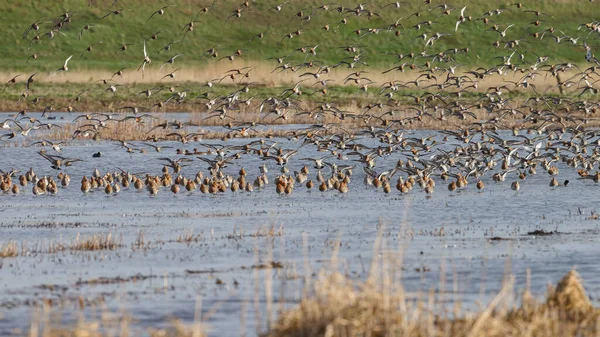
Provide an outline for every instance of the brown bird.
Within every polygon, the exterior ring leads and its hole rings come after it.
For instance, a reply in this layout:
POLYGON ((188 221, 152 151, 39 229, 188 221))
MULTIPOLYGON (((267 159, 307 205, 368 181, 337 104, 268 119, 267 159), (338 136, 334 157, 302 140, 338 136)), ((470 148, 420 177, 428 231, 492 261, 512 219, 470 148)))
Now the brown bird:
POLYGON ((323 192, 327 191, 328 187, 326 183, 323 181, 319 186, 319 191, 323 192))
POLYGON ((314 184, 312 180, 308 180, 306 184, 306 188, 310 190, 311 189, 314 187, 314 184))

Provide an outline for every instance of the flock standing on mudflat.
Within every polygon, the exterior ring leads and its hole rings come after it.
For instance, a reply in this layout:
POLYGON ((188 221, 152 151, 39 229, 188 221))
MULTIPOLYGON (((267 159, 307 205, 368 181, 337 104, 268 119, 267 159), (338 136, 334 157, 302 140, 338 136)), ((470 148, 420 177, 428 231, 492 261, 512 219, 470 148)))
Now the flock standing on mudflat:
MULTIPOLYGON (((74 142, 103 140, 108 131, 123 123, 153 125, 144 142, 120 140, 117 145, 132 153, 171 152, 172 156, 158 159, 165 165, 161 174, 95 171, 80 180, 83 194, 102 189, 111 196, 124 189, 145 190, 153 196, 165 188, 176 194, 183 190, 214 194, 262 189, 269 184, 268 167, 280 167, 273 181, 277 194, 290 195, 296 187, 348 193, 354 171, 364 171, 363 183, 391 194, 394 186, 402 195, 417 187, 429 195, 434 193, 436 182, 445 181, 451 193, 473 184, 479 191, 485 188, 483 177, 490 175, 496 184, 508 180, 512 189, 519 192, 521 180, 540 171, 548 175, 550 187, 569 184, 558 180, 559 165, 576 170, 580 178, 599 183, 600 131, 585 126, 597 124, 596 116, 600 105, 595 99, 599 63, 589 44, 600 35, 600 22, 575 23, 569 35, 551 25, 556 18, 523 3, 513 3, 479 13, 471 12, 469 7, 427 0, 378 4, 363 3, 347 6, 331 3, 305 8, 295 14, 287 12, 289 0, 268 10, 289 17, 289 32, 280 38, 281 55, 263 62, 273 62, 273 73, 291 74, 297 81, 278 95, 259 98, 257 89, 268 84, 253 80, 253 67, 247 66, 229 70, 198 88, 174 86, 150 86, 138 94, 155 103, 149 108, 126 106, 106 112, 83 112, 75 107, 87 96, 102 98, 127 85, 118 82, 125 72, 138 72, 141 79, 149 69, 165 73, 162 79, 175 80, 180 69, 173 66, 188 57, 200 57, 207 62, 233 62, 252 53, 253 41, 263 39, 269 32, 252 33, 236 50, 224 51, 217 44, 196 56, 177 52, 178 47, 191 39, 202 39, 202 17, 233 3, 229 1, 216 1, 199 8, 189 22, 183 22, 180 36, 162 36, 160 30, 143 41, 114 47, 95 40, 74 59, 72 54, 47 77, 69 76, 72 63, 86 62, 87 55, 99 48, 114 48, 114 55, 130 51, 136 43, 141 52, 136 67, 115 69, 111 78, 96 80, 107 87, 100 90, 90 88, 73 94, 71 103, 63 107, 45 106, 41 120, 28 116, 28 111, 50 98, 33 96, 38 73, 13 75, 1 91, 17 91, 25 109, 1 123, 0 142, 29 141, 30 145, 43 147, 38 153, 56 170, 62 170, 57 177, 39 176, 33 170, 1 172, 0 191, 17 194, 30 183, 33 195, 54 194, 71 184, 66 168, 83 160, 62 156, 62 149, 74 142), (368 52, 376 44, 368 39, 375 35, 407 40, 414 49, 393 54, 394 62, 383 69, 369 65, 368 52), (468 47, 460 46, 438 51, 436 43, 462 33, 466 25, 475 25, 490 41, 486 55, 474 55, 468 47), (155 113, 190 101, 198 103, 207 117, 198 122, 158 121, 155 113), (298 147, 283 149, 276 140, 262 136, 258 126, 308 119, 313 123, 281 133, 298 147), (82 113, 73 120, 78 126, 69 139, 47 140, 49 131, 56 128, 51 116, 54 112, 82 113), (554 43, 563 48, 581 49, 581 63, 560 62, 551 55, 536 55, 535 43, 554 43), (328 98, 331 85, 354 85, 364 105, 352 108, 341 99, 328 98), (203 122, 219 120, 224 131, 221 146, 203 142, 203 122), (342 28, 352 21, 363 26, 346 36, 347 46, 327 45, 326 34, 347 34, 342 28), (444 139, 407 137, 409 130, 434 126, 443 129, 444 139), (241 162, 250 155, 265 161, 251 178, 241 162), (494 62, 489 68, 467 69, 459 62, 459 58, 480 58, 483 63, 494 62), (289 43, 307 32, 325 38, 297 48, 289 43), (326 154, 318 158, 296 158, 301 146, 310 146, 326 154), (323 50, 339 50, 339 60, 330 64, 318 59, 323 50), (246 145, 227 145, 228 139, 248 138, 246 145), (191 172, 197 162, 207 163, 209 169, 191 172), (172 149, 166 141, 180 141, 184 148, 172 149), (158 51, 152 42, 160 38, 167 42, 158 51), (217 85, 229 91, 222 96, 212 92, 217 85), (515 26, 522 26, 527 35, 514 35, 515 26), (501 136, 502 129, 512 130, 512 136, 501 136), (225 173, 227 167, 236 167, 234 175, 225 173), (400 160, 385 160, 393 154, 401 156, 400 160), (528 20, 509 21, 517 15, 528 20), (289 171, 296 161, 297 171, 289 171)), ((46 40, 84 39, 99 22, 110 27, 109 20, 121 15, 147 15, 146 24, 158 27, 165 12, 177 10, 178 4, 166 4, 147 14, 126 10, 126 1, 116 0, 107 4, 91 0, 87 5, 107 9, 96 23, 80 22, 77 9, 28 24, 21 37, 30 40, 29 48, 43 49, 46 40)), ((255 2, 236 3, 223 19, 223 25, 243 25, 245 16, 256 15, 255 2)), ((26 57, 27 64, 38 59, 44 52, 40 51, 26 57)))

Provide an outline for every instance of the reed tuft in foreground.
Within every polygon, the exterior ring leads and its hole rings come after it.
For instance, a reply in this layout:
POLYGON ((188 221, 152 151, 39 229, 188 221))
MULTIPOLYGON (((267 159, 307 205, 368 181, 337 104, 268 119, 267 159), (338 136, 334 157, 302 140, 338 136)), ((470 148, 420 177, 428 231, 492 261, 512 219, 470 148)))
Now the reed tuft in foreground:
POLYGON ((379 286, 370 281, 357 283, 338 273, 328 276, 322 276, 314 285, 311 296, 305 297, 297 307, 281 314, 265 336, 275 337, 348 336, 409 336, 413 337, 428 336, 451 336, 455 337, 468 336, 596 336, 600 331, 599 326, 600 310, 593 307, 582 285, 581 280, 576 271, 572 270, 554 287, 549 287, 545 302, 534 300, 527 291, 522 297, 521 304, 516 308, 508 308, 501 303, 507 303, 514 294, 511 281, 506 282, 499 294, 481 311, 474 313, 453 313, 452 318, 438 316, 441 310, 433 310, 433 293, 428 300, 412 302, 406 299, 402 289, 394 290, 392 286, 379 286))

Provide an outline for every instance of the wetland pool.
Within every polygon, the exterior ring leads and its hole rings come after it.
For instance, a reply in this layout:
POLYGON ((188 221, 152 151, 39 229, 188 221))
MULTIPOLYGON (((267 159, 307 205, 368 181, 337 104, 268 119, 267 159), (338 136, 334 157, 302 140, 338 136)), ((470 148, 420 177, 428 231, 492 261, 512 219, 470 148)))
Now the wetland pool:
MULTIPOLYGON (((182 191, 175 196, 165 187, 153 198, 145 190, 124 189, 117 195, 108 196, 101 190, 83 195, 79 189, 80 178, 97 168, 102 172, 124 169, 133 172, 159 174, 163 164, 158 158, 174 156, 170 153, 127 154, 116 142, 76 142, 63 147, 63 156, 85 160, 65 169, 72 178, 71 185, 54 195, 33 196, 30 185, 17 195, 0 195, 0 242, 5 245, 10 239, 31 250, 22 256, 0 259, 0 335, 9 336, 19 329, 28 329, 34 306, 51 299, 65 321, 76 320, 82 311, 78 303, 85 301, 84 313, 90 315, 102 308, 117 313, 124 312, 135 318, 130 324, 141 331, 168 323, 171 316, 192 323, 200 310, 212 336, 254 335, 265 329, 268 312, 293 306, 301 297, 305 277, 315 278, 321 269, 332 270, 332 256, 336 255, 337 269, 355 279, 366 279, 372 262, 391 256, 402 256, 402 284, 409 293, 439 289, 441 274, 445 274, 445 289, 453 289, 454 280, 458 286, 448 301, 459 300, 468 306, 477 301, 485 304, 498 292, 507 269, 515 275, 518 290, 524 288, 527 268, 531 270, 531 284, 534 295, 542 296, 548 284, 555 283, 574 266, 583 277, 587 291, 596 305, 600 294, 600 268, 597 263, 600 237, 600 223, 596 214, 600 199, 599 186, 591 180, 578 180, 576 171, 558 162, 560 180, 570 179, 569 186, 548 187, 551 177, 544 172, 526 177, 517 193, 510 188, 510 181, 516 179, 515 173, 503 183, 494 183, 489 173, 482 178, 487 187, 480 193, 472 183, 460 191, 450 192, 440 178, 434 194, 429 197, 418 188, 404 195, 395 189, 389 194, 363 184, 365 172, 351 159, 331 158, 340 165, 356 165, 348 193, 309 191, 299 184, 290 196, 277 196, 273 182, 261 190, 213 195, 182 191), (46 252, 49 243, 70 243, 78 236, 109 233, 122 245, 115 250, 46 252), (552 235, 536 235, 535 231, 557 232, 552 235), (102 158, 92 158, 90 154, 101 151, 102 158)), ((57 174, 33 147, 1 147, 2 170, 34 168, 38 176, 57 174)), ((257 176, 264 161, 247 155, 224 169, 224 173, 234 175, 244 166, 250 178, 257 176)), ((285 139, 274 139, 280 146, 299 150, 298 158, 322 156, 313 148, 285 139)), ((206 171, 206 163, 196 160, 182 170, 182 175, 193 176, 199 170, 206 171)), ((309 161, 294 160, 288 166, 292 172, 308 164, 311 178, 316 174, 309 161)), ((267 161, 271 181, 279 172, 279 165, 267 161)), ((396 153, 377 163, 384 167, 400 159, 396 153)), ((416 137, 434 133, 430 131, 414 131, 416 137)), ((252 140, 230 140, 229 144, 244 144, 252 140)), ((173 141, 161 145, 182 146, 173 141)))

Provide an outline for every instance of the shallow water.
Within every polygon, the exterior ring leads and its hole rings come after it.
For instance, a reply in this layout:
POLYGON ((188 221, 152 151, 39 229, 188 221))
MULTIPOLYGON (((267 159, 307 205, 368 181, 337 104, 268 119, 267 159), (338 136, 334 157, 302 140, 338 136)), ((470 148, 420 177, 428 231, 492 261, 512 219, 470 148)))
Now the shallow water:
MULTIPOLYGON (((95 167, 104 172, 121 168, 130 172, 158 174, 163 164, 159 157, 175 158, 172 148, 163 153, 129 154, 115 142, 76 142, 63 148, 64 157, 85 159, 64 171, 72 176, 71 186, 60 190, 56 196, 32 196, 30 184, 21 195, 0 195, 0 241, 25 242, 28 247, 56 242, 71 242, 78 234, 113 233, 124 245, 115 251, 41 253, 0 260, 0 335, 8 335, 16 328, 27 328, 33 303, 47 297, 63 301, 65 321, 77 318, 79 296, 91 302, 101 297, 110 310, 127 312, 137 319, 131 324, 142 329, 168 323, 168 318, 173 316, 188 322, 194 321, 196 307, 200 305, 202 314, 215 311, 205 318, 213 336, 238 336, 243 330, 251 336, 264 329, 269 299, 264 290, 272 288, 276 310, 280 303, 287 307, 297 302, 303 287, 303 277, 330 266, 333 252, 337 250, 339 270, 358 280, 367 276, 371 263, 402 252, 402 284, 410 292, 440 288, 441 271, 445 274, 447 290, 456 279, 458 287, 455 298, 467 303, 489 300, 499 289, 509 261, 510 271, 516 275, 518 288, 524 288, 527 267, 531 270, 533 294, 543 295, 547 284, 554 283, 574 266, 582 274, 588 292, 594 301, 600 296, 600 268, 597 263, 600 222, 594 218, 600 200, 599 187, 590 180, 578 180, 574 169, 559 164, 559 181, 570 180, 569 186, 549 187, 550 176, 543 171, 522 181, 519 193, 510 189, 510 182, 518 178, 512 172, 504 183, 494 184, 489 173, 482 178, 486 185, 484 192, 477 191, 472 180, 466 189, 451 194, 438 176, 435 193, 429 198, 418 187, 404 196, 395 190, 389 195, 363 184, 364 173, 357 162, 350 159, 330 159, 340 165, 356 165, 349 193, 309 191, 299 185, 290 196, 277 196, 273 182, 280 168, 271 161, 265 162, 254 156, 244 156, 223 170, 234 177, 243 165, 252 181, 259 173, 258 165, 268 164, 270 183, 265 189, 251 193, 239 192, 214 196, 181 192, 175 196, 165 188, 154 198, 147 193, 124 189, 117 196, 108 196, 101 190, 83 196, 78 188, 82 175, 90 176, 95 167), (270 278, 265 270, 251 267, 271 261, 282 262, 283 268, 273 269, 270 278), (284 235, 272 237, 255 235, 267 227, 281 227, 284 235), (122 282, 90 285, 89 281, 100 277, 128 279, 122 282), (175 242, 186 231, 200 236, 190 244, 175 242), (526 233, 536 230, 559 231, 556 235, 537 237, 526 233), (141 231, 149 246, 144 250, 135 246, 141 231), (385 245, 373 251, 379 233, 384 239, 385 245), (235 324, 242 316, 246 323, 243 328, 235 324), (256 286, 260 288, 258 303, 254 298, 256 286), (103 158, 92 158, 92 153, 103 152, 103 158), (305 271, 305 260, 311 268, 305 271), (496 241, 492 237, 508 239, 496 241)), ((2 170, 18 169, 24 172, 32 166, 39 176, 57 174, 37 152, 37 147, 0 147, 2 170)), ((311 146, 284 139, 274 139, 282 148, 299 150, 288 166, 291 172, 305 165, 311 166, 310 178, 314 179, 316 172, 310 163, 299 158, 324 155, 311 146)), ((377 168, 389 169, 406 156, 397 153, 377 160, 377 168)), ((195 160, 181 172, 190 178, 198 171, 208 172, 206 163, 195 160)), ((424 137, 430 135, 441 143, 442 135, 434 131, 414 131, 406 136, 424 137)), ((247 144, 251 139, 229 141, 228 145, 247 144)), ((373 139, 365 138, 359 141, 368 146, 377 145, 373 139)), ((163 142, 175 148, 183 147, 179 143, 163 142)), ((439 147, 449 149, 457 143, 450 143, 439 147)), ((184 147, 191 150, 199 144, 188 144, 184 147)))

